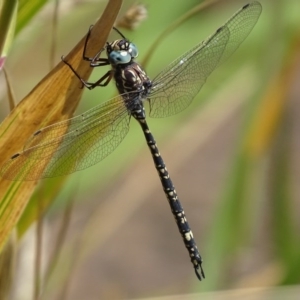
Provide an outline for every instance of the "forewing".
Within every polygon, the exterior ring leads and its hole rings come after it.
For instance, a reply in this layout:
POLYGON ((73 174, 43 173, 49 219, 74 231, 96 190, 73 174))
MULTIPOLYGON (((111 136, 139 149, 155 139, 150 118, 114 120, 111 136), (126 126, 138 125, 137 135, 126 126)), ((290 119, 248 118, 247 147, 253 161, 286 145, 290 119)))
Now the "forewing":
POLYGON ((229 29, 230 33, 230 37, 220 60, 219 64, 223 63, 226 60, 233 54, 250 33, 257 22, 262 11, 262 7, 260 3, 255 1, 244 6, 231 17, 224 25, 229 29))
POLYGON ((12 180, 36 180, 42 178, 59 176, 69 174, 90 167, 103 159, 113 151, 120 143, 128 132, 130 117, 125 106, 122 96, 118 96, 110 100, 91 109, 83 114, 71 119, 45 127, 34 134, 28 141, 22 153, 14 156, 5 164, 1 170, 1 174, 4 178, 12 180))
POLYGON ((172 63, 153 80, 153 86, 149 96, 150 108, 150 117, 166 117, 178 113, 187 107, 202 87, 207 78, 218 65, 223 62, 233 53, 249 34, 256 23, 261 12, 261 6, 259 2, 254 2, 243 7, 210 37, 181 56, 172 63))
POLYGON ((105 124, 108 119, 113 119, 114 117, 113 113, 118 113, 118 112, 122 106, 123 100, 118 97, 96 106, 82 114, 64 121, 53 124, 41 129, 36 132, 27 140, 23 150, 27 150, 29 148, 46 143, 49 143, 50 140, 60 140, 63 136, 66 137, 76 133, 78 130, 82 130, 90 128, 94 124, 100 121, 101 119, 101 123, 105 124))
POLYGON ((177 59, 166 69, 157 76, 153 81, 153 86, 149 96, 150 108, 150 117, 166 117, 178 113, 187 107, 191 102, 195 96, 200 90, 210 73, 214 70, 218 63, 226 46, 230 35, 228 27, 221 27, 214 35, 177 59))

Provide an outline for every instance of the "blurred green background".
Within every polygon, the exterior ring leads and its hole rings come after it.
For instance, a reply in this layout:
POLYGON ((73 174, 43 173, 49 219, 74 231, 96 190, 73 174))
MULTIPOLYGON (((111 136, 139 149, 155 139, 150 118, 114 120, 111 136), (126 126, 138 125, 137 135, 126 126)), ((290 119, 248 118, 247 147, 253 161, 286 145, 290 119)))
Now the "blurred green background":
MULTIPOLYGON (((254 30, 233 56, 214 72, 193 103, 183 113, 164 119, 149 119, 148 121, 177 190, 204 261, 204 269, 207 277, 201 284, 197 280, 168 206, 140 128, 132 121, 129 134, 116 151, 96 166, 70 176, 55 198, 44 219, 43 250, 44 290, 43 299, 62 299, 66 292, 70 299, 131 299, 222 290, 281 286, 299 284, 300 278, 299 200, 300 154, 299 120, 300 38, 299 0, 261 0, 263 12, 254 30), (65 206, 72 200, 71 219, 63 240, 59 242, 61 253, 51 260, 60 227, 66 227, 65 206), (50 259, 51 273, 46 267, 50 259)), ((50 57, 53 26, 54 1, 41 1, 42 6, 27 23, 21 24, 7 59, 6 66, 17 101, 21 100, 51 69, 50 57)), ((188 19, 157 45, 146 68, 151 79, 170 62, 212 33, 248 1, 232 1, 222 0, 214 3, 188 19)), ((142 62, 151 46, 165 29, 203 1, 143 0, 149 16, 133 31, 120 28, 124 35, 138 46, 140 55, 138 61, 142 62)), ((59 62, 61 54, 67 54, 99 16, 106 1, 61 0, 59 5, 57 35, 55 39, 55 62, 59 62)), ((35 232, 32 225, 21 239, 12 299, 31 299, 35 232)), ((107 87, 84 92, 78 114, 114 96, 117 91, 112 83, 107 87)), ((0 116, 1 120, 9 113, 4 78, 1 82, 0 116)), ((57 179, 43 180, 43 188, 35 198, 39 201, 49 192, 57 179)), ((105 72, 105 68, 97 68, 89 80, 94 82, 105 72)), ((30 216, 30 206, 40 205, 32 201, 18 229, 26 228, 26 214, 30 216)), ((124 0, 120 18, 135 1, 124 0)))

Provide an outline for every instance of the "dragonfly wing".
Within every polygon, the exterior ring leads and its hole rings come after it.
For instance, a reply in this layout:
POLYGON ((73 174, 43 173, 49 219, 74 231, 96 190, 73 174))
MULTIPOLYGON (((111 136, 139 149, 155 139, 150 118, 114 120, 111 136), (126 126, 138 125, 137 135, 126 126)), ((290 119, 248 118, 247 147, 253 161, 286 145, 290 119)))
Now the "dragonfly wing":
POLYGON ((89 130, 92 126, 96 124, 100 124, 105 127, 109 126, 109 120, 116 118, 119 111, 123 109, 124 105, 124 101, 123 98, 117 97, 98 105, 94 107, 82 114, 64 121, 53 124, 39 130, 32 135, 26 142, 24 146, 24 151, 35 146, 49 143, 50 141, 61 140, 63 136, 66 140, 68 137, 72 138, 72 135, 78 133, 78 131, 82 131, 89 130))
POLYGON ((187 107, 202 87, 210 73, 214 70, 218 63, 229 39, 230 35, 229 29, 226 27, 221 27, 213 36, 180 57, 175 61, 166 69, 157 76, 153 81, 153 86, 149 96, 150 108, 150 117, 166 117, 178 113, 187 107))
POLYGON ((262 5, 258 2, 254 1, 254 2, 248 4, 244 6, 231 17, 224 25, 229 29, 230 33, 230 37, 220 60, 219 64, 223 63, 226 60, 237 50, 240 45, 246 38, 250 33, 257 22, 262 11, 262 5))
POLYGON ((254 2, 245 6, 234 15, 210 37, 181 56, 174 61, 153 80, 153 86, 149 96, 150 108, 150 117, 166 117, 177 113, 186 108, 201 89, 207 78, 216 67, 227 59, 233 53, 249 34, 256 23, 261 12, 261 6, 259 2, 254 2))
POLYGON ((23 152, 12 157, 2 168, 0 173, 4 178, 12 180, 35 180, 43 178, 59 176, 69 174, 90 167, 103 159, 113 151, 120 143, 128 132, 130 116, 127 111, 122 96, 118 96, 95 107, 83 114, 71 119, 51 125, 36 132, 28 141, 23 152))

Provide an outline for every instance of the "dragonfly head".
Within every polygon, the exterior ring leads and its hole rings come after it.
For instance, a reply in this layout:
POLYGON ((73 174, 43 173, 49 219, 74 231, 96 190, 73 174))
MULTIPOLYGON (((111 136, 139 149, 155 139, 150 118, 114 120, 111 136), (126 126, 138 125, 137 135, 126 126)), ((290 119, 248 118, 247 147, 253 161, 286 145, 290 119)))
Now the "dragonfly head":
POLYGON ((136 46, 132 43, 125 39, 121 39, 115 41, 111 43, 107 43, 106 49, 107 53, 107 56, 109 60, 112 65, 125 64, 129 63, 135 58, 138 56, 138 51, 136 46))

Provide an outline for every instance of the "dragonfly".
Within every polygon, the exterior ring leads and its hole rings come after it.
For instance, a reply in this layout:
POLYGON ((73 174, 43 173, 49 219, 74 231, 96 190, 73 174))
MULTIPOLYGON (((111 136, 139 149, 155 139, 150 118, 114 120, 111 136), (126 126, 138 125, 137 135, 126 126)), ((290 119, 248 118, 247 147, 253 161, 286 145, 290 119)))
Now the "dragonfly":
POLYGON ((257 22, 262 10, 261 4, 255 1, 244 6, 213 34, 179 57, 170 64, 152 80, 135 60, 138 55, 138 48, 124 36, 118 29, 114 28, 116 32, 120 35, 120 39, 110 42, 93 57, 85 56, 92 27, 87 34, 82 56, 84 60, 88 61, 91 68, 108 65, 112 68, 94 83, 83 80, 73 67, 62 57, 63 62, 68 65, 74 76, 78 77, 83 87, 90 89, 106 86, 114 78, 119 95, 100 104, 82 114, 67 120, 46 127, 35 132, 25 145, 23 151, 12 156, 4 165, 0 171, 1 176, 9 180, 34 180, 65 175, 88 168, 102 160, 116 149, 129 131, 129 125, 132 118, 138 122, 142 130, 165 194, 198 279, 203 280, 205 276, 202 264, 203 262, 184 211, 164 161, 159 151, 155 140, 147 124, 144 103, 149 102, 150 109, 149 116, 156 118, 171 116, 184 110, 193 100, 213 70, 231 56, 249 34, 257 22), (100 56, 105 50, 106 58, 100 56))

